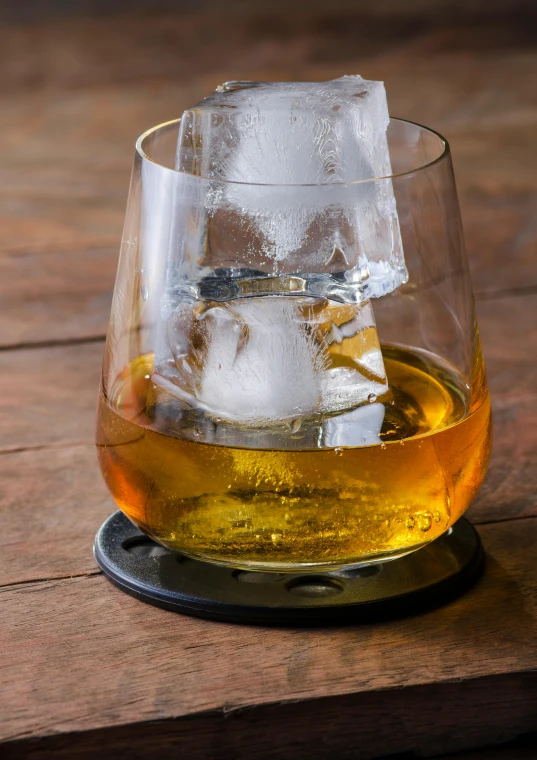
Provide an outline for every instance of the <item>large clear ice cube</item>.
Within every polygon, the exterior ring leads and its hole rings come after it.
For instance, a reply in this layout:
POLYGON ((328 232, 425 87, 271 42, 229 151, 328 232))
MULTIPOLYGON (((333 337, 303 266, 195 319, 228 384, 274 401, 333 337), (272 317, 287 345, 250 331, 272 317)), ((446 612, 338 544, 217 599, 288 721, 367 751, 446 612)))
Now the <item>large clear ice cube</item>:
POLYGON ((189 407, 207 412, 214 418, 254 426, 346 411, 365 403, 372 404, 387 393, 388 387, 371 304, 342 306, 319 299, 280 297, 252 297, 233 300, 227 303, 183 304, 177 308, 168 323, 168 338, 173 354, 173 362, 155 369, 152 380, 163 392, 186 403, 189 407))
MULTIPOLYGON (((205 228, 193 225, 200 248, 195 264, 173 270, 162 315, 167 321, 170 356, 157 357, 153 380, 160 390, 217 419, 248 426, 265 425, 319 415, 340 415, 366 403, 372 404, 389 391, 370 299, 385 295, 407 280, 394 194, 386 132, 389 121, 384 85, 354 75, 323 83, 228 82, 183 115, 177 149, 176 169, 186 174, 204 177, 205 228)), ((333 421, 324 431, 330 442, 352 441, 359 426, 361 445, 377 441, 383 415, 361 416, 348 418, 345 427, 333 421)))
POLYGON ((228 82, 182 115, 176 166, 179 171, 229 183, 214 182, 207 192, 207 247, 203 263, 210 267, 233 268, 249 266, 267 273, 297 273, 327 276, 310 279, 314 294, 327 295, 323 288, 336 275, 351 287, 348 298, 360 301, 386 294, 407 280, 391 174, 391 166, 386 134, 389 118, 384 83, 365 80, 359 76, 349 76, 323 83, 228 82), (383 177, 387 179, 375 182, 363 181, 383 177))

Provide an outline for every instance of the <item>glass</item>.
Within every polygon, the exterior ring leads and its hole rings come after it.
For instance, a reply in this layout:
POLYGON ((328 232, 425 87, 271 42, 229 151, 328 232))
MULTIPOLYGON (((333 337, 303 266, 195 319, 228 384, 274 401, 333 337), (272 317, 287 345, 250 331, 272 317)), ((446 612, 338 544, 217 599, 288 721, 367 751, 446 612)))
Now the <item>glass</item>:
POLYGON ((255 185, 256 204, 285 213, 303 202, 331 210, 315 222, 296 254, 283 260, 267 257, 262 233, 231 205, 213 203, 237 193, 236 184, 197 176, 194 162, 189 173, 174 170, 180 120, 149 129, 137 143, 102 376, 97 427, 98 456, 103 476, 119 508, 151 538, 188 556, 245 569, 282 571, 327 570, 396 558, 426 545, 443 533, 465 512, 480 486, 487 469, 491 443, 490 405, 449 148, 442 136, 414 123, 392 119, 387 132, 393 175, 358 182, 302 186, 255 185), (394 189, 408 280, 381 297, 368 299, 369 281, 359 251, 338 210, 371 193, 394 189), (344 239, 328 259, 318 254, 337 233, 344 239))

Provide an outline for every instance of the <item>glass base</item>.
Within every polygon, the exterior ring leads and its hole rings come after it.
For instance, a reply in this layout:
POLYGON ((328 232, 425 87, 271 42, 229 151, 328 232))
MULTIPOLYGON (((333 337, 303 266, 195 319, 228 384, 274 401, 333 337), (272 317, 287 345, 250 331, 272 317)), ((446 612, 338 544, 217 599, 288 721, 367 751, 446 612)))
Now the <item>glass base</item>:
POLYGON ((478 580, 484 567, 484 553, 478 533, 466 519, 462 518, 442 536, 419 550, 395 560, 331 572, 315 573, 282 573, 242 571, 189 558, 173 552, 154 542, 134 526, 124 514, 118 511, 105 521, 97 534, 94 549, 96 561, 103 572, 119 588, 142 601, 180 613, 222 621, 266 625, 323 625, 368 622, 422 612, 446 603, 460 595, 478 580))
POLYGON ((330 574, 347 571, 352 571, 400 559, 424 547, 428 541, 424 543, 405 549, 357 558, 348 558, 344 561, 335 561, 314 563, 306 563, 294 562, 288 565, 281 562, 276 563, 264 562, 229 562, 188 552, 179 552, 183 557, 207 564, 215 565, 233 570, 237 570, 252 573, 275 574, 279 575, 330 574))

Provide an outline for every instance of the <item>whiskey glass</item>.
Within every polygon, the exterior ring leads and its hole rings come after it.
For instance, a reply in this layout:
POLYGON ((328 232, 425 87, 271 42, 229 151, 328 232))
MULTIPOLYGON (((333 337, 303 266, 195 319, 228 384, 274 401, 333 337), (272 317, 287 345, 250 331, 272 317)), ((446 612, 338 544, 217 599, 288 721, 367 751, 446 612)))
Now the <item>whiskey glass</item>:
POLYGON ((391 176, 329 185, 257 185, 251 188, 258 206, 278 212, 281 225, 289 220, 286 210, 314 203, 336 210, 312 225, 299 255, 284 260, 267 257, 264 236, 239 212, 215 207, 215 198, 249 195, 248 186, 200 176, 195 166, 176 171, 179 119, 148 130, 137 142, 102 375, 97 424, 97 451, 102 474, 118 508, 150 538, 185 556, 241 569, 278 572, 327 571, 394 559, 419 549, 447 532, 468 508, 486 474, 491 446, 490 404, 449 146, 444 138, 429 128, 392 118, 387 132, 392 172, 391 176), (368 298, 368 273, 360 271, 359 245, 342 229, 338 206, 393 186, 408 280, 380 297, 368 298), (338 225, 343 243, 327 248, 338 225), (327 389, 320 403, 319 381, 327 389))

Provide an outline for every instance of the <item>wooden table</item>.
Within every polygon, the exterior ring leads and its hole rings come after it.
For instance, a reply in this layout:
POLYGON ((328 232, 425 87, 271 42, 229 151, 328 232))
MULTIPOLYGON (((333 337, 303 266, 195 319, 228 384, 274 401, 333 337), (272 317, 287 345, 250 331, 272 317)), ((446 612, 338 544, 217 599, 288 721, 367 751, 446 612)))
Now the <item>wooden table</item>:
MULTIPOLYGON (((254 7, 190 5, 188 11, 117 11, 105 17, 53 16, 0 28, 0 115, 4 150, 0 162, 0 469, 2 530, 0 534, 0 755, 4 758, 94 757, 165 758, 359 758, 433 756, 508 742, 537 730, 537 362, 537 159, 536 18, 530 2, 340 2, 260 3, 254 7), (470 512, 488 552, 488 570, 479 585, 455 603, 420 617, 381 624, 318 630, 280 630, 219 624, 183 617, 142 604, 113 588, 98 571, 91 553, 95 530, 114 507, 98 472, 92 441, 99 374, 135 137, 151 124, 175 117, 224 79, 324 79, 355 72, 386 82, 392 114, 434 126, 449 138, 453 151, 494 407, 495 445, 489 476, 470 512)), ((537 746, 530 736, 509 748, 470 753, 467 758, 537 757, 537 746)))

